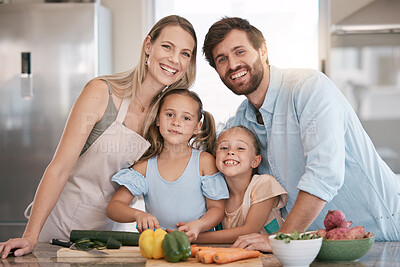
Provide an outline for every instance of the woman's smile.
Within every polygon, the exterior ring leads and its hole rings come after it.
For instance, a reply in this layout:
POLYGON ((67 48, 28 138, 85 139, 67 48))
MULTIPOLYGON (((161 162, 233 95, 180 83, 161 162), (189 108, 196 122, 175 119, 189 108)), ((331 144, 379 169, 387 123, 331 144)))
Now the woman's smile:
POLYGON ((178 70, 162 63, 160 63, 160 66, 164 73, 168 75, 168 76, 172 76, 178 73, 178 70))

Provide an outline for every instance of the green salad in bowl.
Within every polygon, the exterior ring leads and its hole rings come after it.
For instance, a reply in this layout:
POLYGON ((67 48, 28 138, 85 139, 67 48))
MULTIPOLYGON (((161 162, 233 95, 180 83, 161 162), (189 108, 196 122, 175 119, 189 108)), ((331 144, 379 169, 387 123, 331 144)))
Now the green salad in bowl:
POLYGON ((293 233, 289 234, 285 234, 280 232, 276 234, 274 238, 277 240, 284 240, 285 243, 289 243, 292 240, 307 240, 321 238, 316 232, 317 231, 303 233, 299 233, 299 232, 295 230, 293 233))
POLYGON ((313 261, 316 257, 321 247, 322 242, 322 238, 314 231, 310 232, 302 233, 295 231, 289 234, 282 233, 278 233, 274 235, 269 236, 270 241, 273 253, 284 266, 309 266, 313 261))

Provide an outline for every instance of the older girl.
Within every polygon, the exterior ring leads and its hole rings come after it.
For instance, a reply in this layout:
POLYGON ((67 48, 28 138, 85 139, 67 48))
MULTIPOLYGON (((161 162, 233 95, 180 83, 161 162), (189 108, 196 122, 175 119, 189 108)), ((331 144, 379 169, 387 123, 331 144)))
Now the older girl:
POLYGON ((142 159, 131 168, 120 171, 111 179, 121 185, 121 186, 111 200, 107 211, 110 218, 119 222, 131 222, 136 221, 139 231, 156 228, 175 229, 181 224, 185 224, 177 229, 186 233, 190 241, 196 240, 199 233, 212 229, 222 220, 224 213, 224 199, 229 197, 228 189, 222 176, 217 170, 214 157, 210 154, 213 150, 215 139, 215 124, 211 114, 203 110, 201 101, 195 93, 184 89, 167 90, 154 106, 153 120, 149 120, 149 128, 145 136, 150 141, 151 146, 142 159), (129 205, 133 198, 140 195, 144 196, 146 212, 132 208, 129 205), (197 150, 201 147, 207 151, 197 150))

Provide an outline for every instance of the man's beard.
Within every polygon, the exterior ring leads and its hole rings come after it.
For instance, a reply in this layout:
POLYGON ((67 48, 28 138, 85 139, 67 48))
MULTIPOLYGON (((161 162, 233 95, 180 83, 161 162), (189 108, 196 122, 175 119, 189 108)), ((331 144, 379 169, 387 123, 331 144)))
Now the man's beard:
POLYGON ((237 95, 248 95, 254 92, 259 86, 263 78, 264 72, 262 62, 260 57, 258 57, 257 61, 252 65, 251 69, 249 65, 245 64, 238 66, 235 70, 229 71, 225 77, 221 79, 226 86, 234 93, 237 95), (248 71, 246 75, 251 75, 249 83, 246 85, 242 83, 238 84, 235 85, 231 83, 231 79, 230 77, 232 73, 238 70, 244 66, 247 70, 248 71))

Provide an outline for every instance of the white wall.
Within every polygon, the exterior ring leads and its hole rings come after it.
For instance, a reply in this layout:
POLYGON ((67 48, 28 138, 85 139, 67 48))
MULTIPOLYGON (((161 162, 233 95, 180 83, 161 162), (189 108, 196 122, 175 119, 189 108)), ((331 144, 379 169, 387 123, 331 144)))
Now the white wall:
POLYGON ((316 69, 318 61, 317 27, 318 19, 317 15, 318 5, 318 0, 282 0, 278 1, 274 0, 217 0, 205 0, 201 1, 191 0, 155 0, 156 19, 159 19, 170 14, 175 14, 183 16, 193 24, 196 32, 198 41, 197 60, 197 70, 196 81, 192 90, 198 93, 203 102, 204 109, 212 113, 217 124, 224 124, 229 117, 234 116, 238 107, 245 97, 232 94, 221 81, 216 71, 206 62, 201 50, 205 36, 210 26, 224 16, 237 16, 248 19, 255 26, 263 32, 268 50, 269 62, 276 67, 299 67, 316 69))
POLYGON ((125 71, 135 66, 139 58, 140 49, 144 38, 150 29, 153 23, 151 5, 152 7, 152 1, 142 0, 101 0, 101 4, 110 9, 112 13, 113 31, 113 72, 118 72, 125 71))

